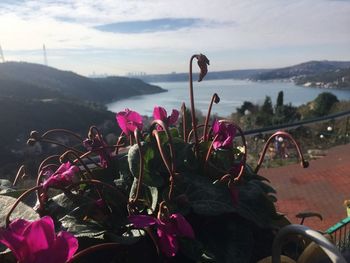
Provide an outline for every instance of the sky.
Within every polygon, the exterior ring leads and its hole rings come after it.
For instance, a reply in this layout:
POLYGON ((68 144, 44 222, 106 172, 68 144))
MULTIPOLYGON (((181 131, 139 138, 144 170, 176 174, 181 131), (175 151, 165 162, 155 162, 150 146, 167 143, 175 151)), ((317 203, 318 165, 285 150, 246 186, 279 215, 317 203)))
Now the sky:
POLYGON ((210 60, 210 70, 215 71, 236 69, 271 68, 287 66, 311 60, 350 60, 350 0, 161 0, 0 0, 0 44, 6 61, 23 61, 44 64, 43 46, 45 43, 48 65, 59 69, 68 70, 87 76, 93 74, 121 75, 145 73, 149 74, 179 72, 186 72, 191 54, 204 53, 210 60))

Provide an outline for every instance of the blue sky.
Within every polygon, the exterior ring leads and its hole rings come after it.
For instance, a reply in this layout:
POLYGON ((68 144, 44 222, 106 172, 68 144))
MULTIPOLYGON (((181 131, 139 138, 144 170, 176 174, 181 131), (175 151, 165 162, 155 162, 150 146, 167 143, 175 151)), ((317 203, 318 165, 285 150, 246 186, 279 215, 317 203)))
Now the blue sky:
POLYGON ((201 52, 207 55, 211 61, 210 70, 215 71, 221 70, 286 66, 310 60, 350 60, 350 1, 346 0, 211 0, 70 0, 22 0, 0 1, 0 44, 7 61, 25 61, 37 63, 43 63, 42 45, 46 46, 49 65, 60 69, 71 70, 84 75, 95 74, 124 75, 130 72, 160 73, 185 72, 188 67, 188 60, 192 54, 201 52))

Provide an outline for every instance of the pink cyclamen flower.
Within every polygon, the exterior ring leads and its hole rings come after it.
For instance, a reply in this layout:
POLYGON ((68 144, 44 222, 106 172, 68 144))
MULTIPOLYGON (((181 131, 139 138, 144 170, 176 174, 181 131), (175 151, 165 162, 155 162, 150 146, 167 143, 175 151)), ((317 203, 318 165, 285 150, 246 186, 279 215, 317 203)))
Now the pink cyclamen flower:
POLYGON ((84 147, 89 151, 95 152, 99 155, 100 159, 101 166, 104 168, 107 168, 111 161, 111 152, 106 143, 102 140, 97 135, 92 139, 88 139, 90 138, 85 139, 83 142, 84 147))
POLYGON ((163 121, 166 125, 170 126, 175 124, 177 122, 179 115, 179 111, 175 109, 173 109, 171 115, 169 116, 168 117, 167 112, 163 107, 157 106, 154 107, 153 116, 154 120, 159 120, 163 121))
POLYGON ((64 263, 72 257, 78 248, 78 241, 72 234, 62 231, 56 235, 52 218, 48 216, 46 216, 33 222, 22 219, 18 219, 10 223, 9 228, 0 228, 0 242, 10 249, 19 263, 64 263))
POLYGON ((216 119, 213 124, 213 128, 214 137, 216 137, 213 143, 213 147, 214 149, 223 148, 228 149, 232 148, 232 144, 236 134, 236 128, 231 124, 226 124, 222 122, 218 122, 216 119))
POLYGON ((79 168, 77 166, 73 165, 69 162, 68 162, 61 164, 61 166, 54 173, 50 172, 47 174, 49 174, 47 179, 45 180, 43 184, 43 188, 46 189, 49 187, 63 187, 67 186, 73 182, 75 174, 79 172, 79 168))
POLYGON ((137 228, 142 228, 154 225, 157 229, 157 234, 159 238, 159 245, 161 250, 167 257, 171 257, 175 256, 178 250, 178 244, 177 237, 187 237, 193 239, 195 238, 193 230, 191 226, 181 214, 177 213, 171 215, 167 221, 163 221, 154 217, 149 216, 145 215, 132 215, 128 217, 129 221, 137 228))
POLYGON ((142 116, 138 113, 134 111, 128 110, 130 109, 125 109, 125 111, 118 112, 116 116, 117 121, 119 126, 126 135, 129 135, 130 132, 134 132, 137 127, 141 131, 143 126, 142 120, 142 116))

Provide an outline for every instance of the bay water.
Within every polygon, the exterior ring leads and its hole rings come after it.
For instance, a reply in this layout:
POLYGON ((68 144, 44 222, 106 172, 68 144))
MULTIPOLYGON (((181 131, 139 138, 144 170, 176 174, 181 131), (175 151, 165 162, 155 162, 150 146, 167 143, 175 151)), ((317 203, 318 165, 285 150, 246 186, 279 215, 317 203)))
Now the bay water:
MULTIPOLYGON (((339 100, 350 100, 350 90, 315 88, 298 86, 291 82, 274 81, 272 82, 256 82, 245 80, 239 80, 227 79, 225 80, 213 80, 198 82, 194 82, 194 94, 196 111, 199 110, 206 115, 211 98, 214 93, 218 94, 220 98, 220 103, 213 105, 212 114, 216 114, 222 117, 228 117, 231 113, 236 112, 236 108, 241 106, 244 101, 261 104, 264 102, 266 96, 270 96, 274 105, 279 91, 284 91, 284 104, 291 103, 295 106, 299 106, 315 99, 317 95, 323 92, 330 92, 337 96, 339 100)), ((172 109, 176 109, 180 110, 182 102, 185 102, 187 108, 190 108, 189 90, 189 86, 188 82, 162 82, 160 83, 151 83, 169 91, 156 94, 136 96, 110 103, 106 105, 109 110, 113 112, 117 112, 127 108, 138 112, 142 115, 152 116, 154 106, 162 106, 170 113, 172 109)))

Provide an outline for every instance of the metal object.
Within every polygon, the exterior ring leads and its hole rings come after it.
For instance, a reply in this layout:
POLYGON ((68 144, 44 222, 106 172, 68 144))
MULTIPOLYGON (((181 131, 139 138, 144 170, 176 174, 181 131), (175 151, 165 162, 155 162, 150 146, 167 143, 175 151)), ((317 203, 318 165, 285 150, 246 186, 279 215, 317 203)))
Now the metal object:
POLYGON ((319 245, 322 250, 326 253, 333 263, 346 263, 346 261, 339 251, 336 246, 335 246, 327 239, 320 233, 305 226, 301 225, 292 224, 284 227, 278 232, 273 242, 272 249, 272 263, 281 263, 281 254, 282 246, 287 236, 292 234, 296 234, 301 235, 309 239, 319 245))

